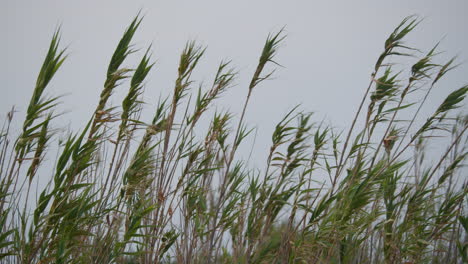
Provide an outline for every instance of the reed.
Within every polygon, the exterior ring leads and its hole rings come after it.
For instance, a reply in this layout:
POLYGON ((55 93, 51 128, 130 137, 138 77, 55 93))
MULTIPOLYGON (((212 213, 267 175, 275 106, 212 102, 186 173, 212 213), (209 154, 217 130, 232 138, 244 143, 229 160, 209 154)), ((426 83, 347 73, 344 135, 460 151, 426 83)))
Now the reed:
POLYGON ((230 61, 224 60, 217 66, 211 85, 207 86, 192 79, 192 73, 202 59, 206 49, 194 42, 188 42, 181 54, 175 83, 171 95, 158 101, 152 120, 142 120, 141 115, 145 105, 142 99, 147 75, 156 68, 150 45, 144 53, 133 47, 132 40, 143 18, 138 14, 125 31, 110 61, 102 91, 95 110, 81 131, 68 135, 55 147, 59 134, 55 120, 60 98, 47 96, 47 87, 67 57, 60 43, 60 29, 54 33, 26 111, 21 131, 12 131, 9 126, 16 121, 13 110, 8 114, 0 133, 0 262, 5 263, 459 263, 468 261, 467 180, 462 169, 468 156, 468 116, 460 109, 468 92, 468 86, 457 87, 427 116, 419 116, 428 96, 455 65, 456 59, 438 63, 438 45, 424 54, 405 43, 407 36, 421 23, 418 17, 406 17, 389 36, 370 76, 370 80, 348 129, 340 131, 316 121, 314 115, 295 107, 280 119, 273 132, 271 146, 264 168, 250 168, 237 151, 251 132, 245 121, 252 94, 274 74, 265 70, 279 64, 274 59, 285 38, 283 30, 268 36, 261 51, 256 69, 246 89, 242 111, 238 118, 231 112, 214 112, 212 107, 235 82, 238 74, 230 61), (121 105, 110 105, 109 100, 116 86, 129 86, 121 105), (426 153, 425 146, 445 146, 443 153, 426 153), (402 57, 414 61, 411 67, 398 71, 402 57), (141 56, 138 64, 132 66, 127 61, 128 56, 141 56), (45 188, 35 191, 34 181, 48 182, 45 188), (207 115, 211 125, 204 127, 198 121, 207 115), (27 205, 34 196, 37 203, 27 205))

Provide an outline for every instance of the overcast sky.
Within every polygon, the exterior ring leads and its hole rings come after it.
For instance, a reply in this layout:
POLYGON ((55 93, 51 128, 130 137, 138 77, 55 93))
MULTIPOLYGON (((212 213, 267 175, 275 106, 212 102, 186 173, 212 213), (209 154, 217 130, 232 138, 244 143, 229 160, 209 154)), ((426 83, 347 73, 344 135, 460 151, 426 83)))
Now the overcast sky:
MULTIPOLYGON (((146 17, 135 37, 134 46, 143 50, 152 43, 153 57, 158 61, 147 82, 144 100, 152 107, 160 95, 169 95, 176 77, 178 58, 187 40, 196 40, 207 47, 207 52, 193 78, 208 83, 212 81, 217 66, 221 59, 230 59, 241 75, 236 84, 216 106, 217 109, 227 109, 239 114, 247 89, 248 81, 252 75, 265 39, 269 32, 274 32, 285 26, 287 38, 279 50, 277 61, 285 67, 276 71, 274 80, 263 83, 254 92, 246 121, 259 129, 255 146, 261 153, 268 149, 272 128, 290 108, 301 102, 303 110, 316 112, 316 121, 324 119, 341 129, 349 124, 369 80, 375 61, 382 50, 386 37, 405 16, 416 14, 425 19, 407 39, 407 44, 425 51, 442 39, 440 49, 446 52, 439 57, 441 62, 454 55, 459 55, 459 62, 464 63, 443 81, 428 100, 428 107, 433 109, 450 92, 468 82, 468 15, 468 0, 453 0, 331 1, 280 1, 270 0, 204 1, 149 1, 125 0, 87 1, 43 0, 39 1, 1 0, 0 19, 0 79, 1 83, 0 112, 3 116, 14 104, 20 112, 17 116, 22 121, 39 70, 54 31, 60 24, 62 29, 62 45, 67 46, 69 57, 50 85, 48 95, 64 94, 61 109, 68 111, 63 120, 70 122, 73 129, 81 128, 94 109, 102 88, 109 60, 124 30, 140 9, 146 17)), ((112 101, 118 105, 126 88, 121 87, 112 101)), ((139 54, 129 61, 128 66, 134 66, 139 54)))

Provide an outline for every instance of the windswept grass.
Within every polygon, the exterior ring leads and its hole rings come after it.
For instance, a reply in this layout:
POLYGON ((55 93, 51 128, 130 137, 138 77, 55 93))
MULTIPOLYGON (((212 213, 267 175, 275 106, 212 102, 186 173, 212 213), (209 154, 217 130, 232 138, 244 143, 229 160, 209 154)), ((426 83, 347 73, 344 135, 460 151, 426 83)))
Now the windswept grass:
POLYGON ((102 90, 95 110, 82 130, 66 136, 57 149, 51 144, 58 141, 55 120, 59 97, 47 97, 47 87, 67 57, 66 50, 61 48, 59 30, 54 34, 34 88, 21 131, 11 131, 14 109, 8 114, 0 136, 0 262, 5 263, 459 263, 468 261, 467 180, 462 169, 468 156, 468 115, 454 111, 461 107, 468 92, 468 86, 450 88, 452 92, 434 108, 432 115, 420 117, 420 111, 432 91, 454 66, 456 58, 437 63, 438 45, 425 54, 406 44, 407 35, 421 22, 417 17, 406 17, 389 36, 370 76, 370 80, 348 130, 341 131, 314 121, 314 115, 295 108, 281 118, 272 133, 272 143, 264 168, 249 168, 238 154, 238 149, 251 132, 245 121, 252 94, 272 76, 276 65, 275 56, 286 37, 282 30, 268 36, 261 51, 256 68, 247 87, 241 114, 236 118, 234 113, 209 111, 218 98, 233 86, 238 74, 230 61, 222 60, 214 72, 213 81, 208 87, 192 79, 192 73, 204 56, 205 48, 189 41, 181 53, 175 84, 169 97, 160 99, 151 120, 141 120, 144 104, 142 97, 148 74, 156 69, 150 45, 135 66, 128 65, 127 58, 141 53, 131 42, 142 21, 139 14, 126 29, 110 61, 102 90), (128 86, 128 92, 120 106, 110 105, 110 98, 117 86, 128 86), (411 67, 400 71, 398 61, 403 58, 414 62, 411 67), (425 146, 445 147, 441 153, 425 153, 425 146), (36 192, 31 186, 37 181, 48 182, 45 188, 36 192), (204 127, 199 121, 208 114, 210 126, 204 127))

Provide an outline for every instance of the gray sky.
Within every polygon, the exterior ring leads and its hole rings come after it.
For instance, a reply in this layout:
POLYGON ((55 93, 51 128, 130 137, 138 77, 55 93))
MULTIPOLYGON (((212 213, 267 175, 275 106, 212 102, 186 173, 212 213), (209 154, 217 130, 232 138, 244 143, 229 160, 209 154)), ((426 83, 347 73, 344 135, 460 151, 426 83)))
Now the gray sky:
MULTIPOLYGON (((153 42, 153 56, 158 61, 148 80, 144 100, 150 104, 146 110, 149 114, 160 95, 170 95, 176 75, 178 58, 187 40, 196 40, 207 47, 207 52, 193 78, 198 81, 211 82, 220 59, 231 59, 241 75, 236 84, 215 107, 239 113, 247 90, 248 81, 254 71, 262 46, 267 35, 286 26, 287 39, 279 50, 277 61, 284 66, 275 72, 275 79, 264 83, 255 89, 246 122, 259 128, 255 150, 266 153, 273 127, 289 109, 301 102, 303 110, 316 112, 316 121, 325 119, 339 129, 349 125, 362 95, 368 83, 375 61, 382 50, 385 39, 404 17, 415 13, 425 19, 407 40, 407 44, 426 51, 441 39, 440 49, 446 52, 439 57, 441 63, 453 55, 459 55, 459 62, 465 62, 442 82, 429 99, 427 113, 442 101, 448 93, 468 82, 468 31, 466 27, 468 23, 468 0, 454 0, 332 1, 282 1, 270 0, 204 1, 127 1, 114 0, 98 1, 83 0, 79 1, 49 0, 33 1, 3 0, 0 12, 0 30, 2 37, 0 44, 0 79, 1 83, 0 112, 3 116, 15 104, 20 112, 17 116, 21 123, 39 70, 52 35, 58 25, 62 25, 62 44, 68 46, 69 57, 50 85, 48 94, 65 94, 60 109, 68 111, 62 120, 70 122, 73 129, 79 129, 91 115, 102 88, 109 60, 124 30, 140 9, 145 16, 143 23, 135 38, 136 47, 144 50, 153 42)), ((113 103, 119 104, 125 91, 125 85, 113 97, 113 103)), ((141 54, 137 54, 127 65, 134 66, 141 54)))

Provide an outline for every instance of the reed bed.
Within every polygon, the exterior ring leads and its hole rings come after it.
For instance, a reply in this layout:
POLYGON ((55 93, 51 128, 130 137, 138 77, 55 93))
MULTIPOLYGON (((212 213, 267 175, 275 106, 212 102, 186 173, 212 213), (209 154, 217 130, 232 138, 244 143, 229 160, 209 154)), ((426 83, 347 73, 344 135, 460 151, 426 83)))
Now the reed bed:
POLYGON ((59 29, 53 36, 34 88, 20 131, 11 131, 10 126, 18 120, 14 109, 7 114, 0 136, 0 262, 5 263, 457 263, 468 262, 467 177, 462 167, 466 163, 468 115, 455 109, 463 105, 468 86, 449 88, 453 91, 427 116, 419 116, 427 97, 456 65, 455 57, 446 62, 436 62, 439 51, 437 45, 425 54, 407 45, 405 39, 421 21, 416 17, 405 18, 386 39, 350 126, 342 132, 315 120, 313 115, 296 107, 279 120, 271 136, 271 147, 263 168, 250 168, 237 151, 252 131, 245 121, 252 94, 274 74, 275 57, 285 38, 283 30, 268 36, 261 51, 256 69, 246 90, 241 114, 213 111, 214 102, 234 85, 238 74, 230 61, 221 61, 214 73, 212 85, 198 85, 191 77, 206 50, 195 42, 188 42, 181 53, 176 79, 171 94, 158 102, 151 120, 142 120, 143 93, 148 73, 157 69, 150 46, 144 52, 135 49, 131 41, 143 20, 138 14, 126 29, 110 61, 102 90, 95 110, 81 130, 67 135, 60 134, 55 122, 59 112, 60 98, 47 95, 47 87, 67 59, 67 51, 61 46, 59 29), (127 86, 128 92, 120 105, 111 105, 109 100, 117 86, 127 86), (133 66, 127 64, 129 56, 141 56, 139 63, 133 66), (426 145, 443 147, 440 153, 426 152, 426 145), (404 69, 402 60, 412 61, 412 66, 404 69), (200 123, 202 117, 210 119, 209 127, 200 123), (47 183, 46 187, 36 191, 37 182, 47 183))

